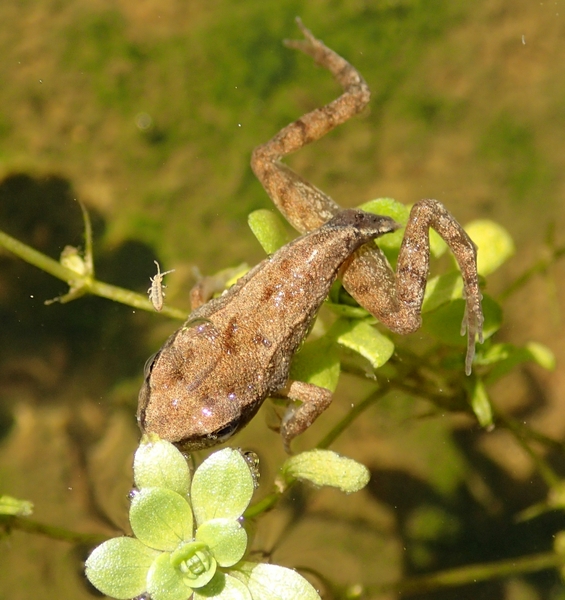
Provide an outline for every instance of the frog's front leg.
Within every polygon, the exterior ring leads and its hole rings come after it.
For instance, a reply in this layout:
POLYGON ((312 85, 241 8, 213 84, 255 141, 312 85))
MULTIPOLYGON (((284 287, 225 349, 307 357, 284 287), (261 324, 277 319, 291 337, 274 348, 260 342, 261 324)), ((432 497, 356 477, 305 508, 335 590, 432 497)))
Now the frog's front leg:
MULTIPOLYGON (((441 203, 435 200, 422 200, 413 206, 399 257, 396 277, 380 248, 372 244, 362 247, 350 262, 343 274, 343 284, 354 298, 391 330, 400 333, 409 333, 418 329, 421 323, 420 315, 429 265, 429 250, 428 231, 431 226, 442 236, 455 256, 462 273, 467 304, 462 328, 468 331, 468 346, 465 367, 469 375, 474 354, 476 336, 482 341, 482 314, 476 262, 476 247, 460 225, 441 203)), ((317 228, 341 210, 331 198, 302 178, 281 162, 283 157, 318 139, 362 110, 369 101, 370 92, 363 78, 353 66, 318 40, 299 21, 305 40, 288 42, 288 46, 302 51, 311 56, 319 64, 329 70, 345 91, 328 105, 312 111, 284 128, 269 141, 254 150, 251 163, 256 175, 271 198, 292 225, 303 234, 317 228)))

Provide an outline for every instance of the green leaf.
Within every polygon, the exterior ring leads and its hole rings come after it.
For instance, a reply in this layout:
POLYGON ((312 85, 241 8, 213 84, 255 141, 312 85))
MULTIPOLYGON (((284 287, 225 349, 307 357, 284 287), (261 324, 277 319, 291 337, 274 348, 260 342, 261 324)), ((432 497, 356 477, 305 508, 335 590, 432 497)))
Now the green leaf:
POLYGON ((386 363, 390 358, 394 350, 394 344, 389 337, 383 334, 377 329, 365 321, 343 319, 339 319, 333 325, 327 335, 335 338, 338 343, 351 350, 358 353, 368 360, 375 369, 386 363))
POLYGON ((209 456, 195 472, 191 488, 191 501, 196 521, 199 526, 208 520, 220 518, 237 519, 243 514, 251 499, 254 489, 254 483, 249 467, 239 451, 228 447, 209 456))
POLYGON ((193 519, 190 505, 184 497, 170 489, 162 488, 142 488, 133 498, 129 516, 132 529, 137 538, 148 546, 159 550, 172 551, 181 543, 192 539, 193 527, 193 519))
POLYGON ((275 565, 244 562, 239 564, 230 574, 246 585, 254 600, 320 600, 320 597, 312 585, 296 571, 275 565))
POLYGON ((186 583, 180 571, 173 566, 170 553, 164 552, 152 564, 147 576, 147 591, 152 600, 187 600, 193 591, 186 583))
POLYGON ((474 413, 480 425, 486 428, 490 428, 494 427, 492 406, 482 379, 476 379, 471 383, 470 396, 470 402, 474 413))
POLYGON ((286 460, 281 469, 285 480, 289 481, 293 479, 306 480, 311 482, 318 486, 326 486, 335 487, 346 493, 356 492, 366 486, 370 478, 370 473, 365 466, 349 458, 341 456, 333 451, 325 450, 311 450, 293 456, 286 460))
POLYGON ((465 228, 467 232, 478 248, 478 271, 480 275, 485 276, 493 272, 498 268, 515 253, 515 248, 514 243, 509 233, 501 226, 497 223, 489 220, 477 220, 468 224, 465 228))
POLYGON ((533 362, 548 370, 553 370, 555 367, 555 358, 552 352, 545 346, 541 344, 533 342, 529 342, 523 347, 518 347, 511 344, 493 344, 486 352, 478 354, 477 363, 483 365, 494 365, 486 379, 487 383, 492 383, 513 370, 520 364, 527 362, 533 362))
MULTIPOLYGON (((402 225, 406 227, 412 206, 402 204, 391 198, 380 198, 363 204, 358 208, 378 215, 389 216, 402 225)), ((397 254, 404 236, 404 231, 400 230, 378 238, 378 245, 385 251, 392 251, 397 254)), ((430 230, 429 234, 430 246, 431 255, 438 258, 446 251, 447 245, 435 231, 430 230)))
POLYGON ((147 574, 152 563, 159 555, 158 551, 152 550, 135 538, 125 537, 119 537, 108 540, 93 550, 86 562, 86 576, 93 585, 105 595, 119 599, 129 599, 143 594, 147 588, 147 574))
POLYGON ((187 462, 184 456, 173 444, 161 439, 155 434, 144 435, 134 457, 134 473, 135 483, 138 488, 153 487, 161 487, 170 489, 183 496, 187 495, 189 490, 190 474, 187 462))
POLYGON ((310 383, 330 390, 335 391, 339 379, 340 369, 339 352, 334 340, 325 335, 320 338, 315 340, 306 342, 295 356, 292 361, 289 377, 294 380, 310 383))
POLYGON ((447 244, 439 234, 434 230, 429 230, 429 234, 430 252, 434 258, 438 258, 442 256, 448 248, 447 244))
POLYGON ((357 306, 351 306, 337 303, 329 301, 324 302, 324 307, 326 307, 338 316, 350 319, 360 319, 369 317, 370 313, 365 309, 361 307, 357 306))
MULTIPOLYGON (((465 347, 467 337, 461 335, 461 326, 465 309, 465 301, 462 299, 458 299, 440 307, 435 311, 427 313, 423 325, 423 330, 438 340, 445 344, 457 347, 465 347)), ((502 323, 502 308, 490 297, 484 294, 482 303, 484 318, 483 331, 485 339, 493 335, 500 327, 502 323)))
MULTIPOLYGON (((228 289, 234 285, 242 277, 251 269, 246 263, 243 263, 237 267, 229 269, 225 269, 219 273, 227 271, 231 271, 231 276, 228 280, 227 278, 224 289, 228 289)), ((217 294, 217 295, 221 295, 221 292, 217 294)))
MULTIPOLYGON (((405 226, 408 220, 410 212, 410 207, 400 203, 391 198, 379 198, 362 204, 358 208, 373 214, 385 216, 389 216, 402 225, 405 226)), ((387 234, 378 238, 378 246, 384 250, 392 250, 397 252, 401 245, 404 233, 402 229, 395 232, 387 234)))
POLYGON ((423 313, 431 311, 448 302, 462 297, 463 287, 463 283, 460 272, 456 269, 451 272, 430 278, 427 283, 422 308, 423 313))
POLYGON ((34 505, 31 501, 17 499, 7 495, 2 495, 0 498, 0 515, 5 515, 28 516, 32 514, 34 505))
POLYGON ((476 360, 477 364, 488 366, 499 363, 508 359, 518 348, 512 344, 508 343, 499 343, 497 344, 493 344, 479 355, 476 360))
POLYGON ((279 214, 271 210, 263 209, 252 212, 248 217, 248 224, 257 239, 267 254, 270 255, 289 242, 290 238, 284 225, 284 221, 280 218, 279 214))
POLYGON ((221 567, 229 567, 237 563, 244 556, 247 546, 247 536, 246 532, 238 521, 227 519, 212 519, 199 526, 196 533, 195 539, 206 544, 210 549, 216 560, 221 567))
MULTIPOLYGON (((561 531, 554 535, 554 542, 553 547, 556 554, 562 559, 565 557, 565 531, 561 531)), ((560 570, 562 577, 565 573, 565 569, 561 566, 560 570)))
POLYGON ((529 353, 531 360, 546 370, 554 370, 556 366, 556 361, 555 356, 551 350, 545 345, 535 342, 528 342, 525 347, 525 348, 529 353))
POLYGON ((246 585, 237 579, 218 570, 213 579, 205 586, 195 591, 193 600, 253 600, 253 599, 246 585))

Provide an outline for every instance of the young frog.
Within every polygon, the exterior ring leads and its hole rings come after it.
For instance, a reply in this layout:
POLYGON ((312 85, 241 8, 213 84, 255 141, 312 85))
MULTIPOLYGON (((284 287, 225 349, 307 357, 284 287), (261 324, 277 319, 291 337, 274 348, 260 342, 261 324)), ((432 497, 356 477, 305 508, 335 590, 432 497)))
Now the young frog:
POLYGON ((301 117, 253 152, 252 169, 277 206, 295 228, 304 234, 252 269, 224 294, 194 309, 187 321, 147 363, 145 381, 139 395, 138 422, 143 432, 154 432, 186 449, 199 449, 220 443, 247 424, 267 397, 285 397, 293 401, 281 423, 281 436, 288 452, 291 440, 307 429, 332 401, 330 390, 288 378, 291 359, 303 341, 335 278, 340 275, 348 292, 386 326, 397 334, 418 330, 429 262, 428 230, 431 226, 443 237, 459 263, 464 283, 466 310, 462 328, 469 335, 465 371, 470 374, 476 336, 482 341, 482 313, 476 261, 476 247, 453 216, 437 200, 421 200, 412 209, 394 273, 377 245, 366 243, 399 227, 392 219, 352 209, 345 210, 282 163, 281 158, 316 140, 363 109, 371 95, 359 71, 317 39, 299 22, 305 40, 287 42, 288 46, 303 51, 331 72, 345 90, 336 100, 301 117))

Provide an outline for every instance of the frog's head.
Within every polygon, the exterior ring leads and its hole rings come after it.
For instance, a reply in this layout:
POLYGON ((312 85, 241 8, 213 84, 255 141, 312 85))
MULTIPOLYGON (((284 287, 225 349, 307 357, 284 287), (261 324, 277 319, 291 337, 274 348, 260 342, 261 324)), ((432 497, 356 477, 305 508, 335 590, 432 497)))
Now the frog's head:
POLYGON ((145 369, 145 379, 139 394, 137 418, 142 433, 155 433, 164 440, 172 442, 182 449, 195 450, 213 446, 224 442, 247 424, 257 411, 262 402, 250 403, 238 402, 234 394, 217 390, 213 395, 209 393, 207 382, 214 378, 213 371, 214 364, 199 371, 199 376, 194 377, 195 371, 191 371, 192 377, 190 381, 185 378, 182 367, 184 363, 177 351, 167 345, 147 361, 145 369))

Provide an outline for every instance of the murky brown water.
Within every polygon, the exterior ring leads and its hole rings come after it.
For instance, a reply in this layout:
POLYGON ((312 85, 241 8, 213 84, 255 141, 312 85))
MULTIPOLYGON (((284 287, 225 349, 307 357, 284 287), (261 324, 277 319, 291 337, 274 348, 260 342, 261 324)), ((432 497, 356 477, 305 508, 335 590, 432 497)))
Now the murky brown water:
MULTIPOLYGON (((82 0, 71 4, 46 1, 27 7, 5 2, 0 10, 0 228, 56 258, 65 244, 81 245, 82 224, 74 196, 88 204, 94 222, 96 262, 100 279, 144 292, 157 255, 164 269, 177 269, 168 280, 168 301, 187 309, 192 264, 206 272, 262 257, 245 224, 246 213, 269 203, 247 166, 251 150, 289 120, 333 97, 337 90, 326 73, 281 47, 280 39, 298 35, 291 18, 298 12, 314 32, 358 66, 375 92, 370 111, 290 160, 295 168, 348 207, 384 195, 409 204, 422 197, 438 197, 464 222, 481 217, 495 218, 513 234, 518 250, 515 258, 489 281, 489 292, 497 293, 545 252, 544 242, 551 224, 561 244, 565 185, 565 6, 560 2, 481 2, 470 5, 449 2, 289 3, 271 9, 251 2, 203 4, 149 0, 115 5, 82 0)), ((346 498, 331 490, 314 494, 268 516, 257 532, 255 547, 274 552, 273 561, 292 566, 305 565, 333 575, 339 583, 379 584, 418 569, 429 570, 532 553, 551 548, 551 534, 565 522, 549 517, 516 527, 512 515, 544 497, 546 489, 529 458, 504 431, 485 434, 467 418, 414 419, 426 406, 393 397, 367 413, 336 443, 336 449, 370 466, 374 476, 368 490, 346 498)), ((89 297, 66 305, 43 306, 43 300, 65 293, 63 284, 4 253, 0 260, 0 492, 35 501, 35 519, 81 531, 113 532, 127 525, 127 493, 131 484, 130 459, 139 437, 133 414, 144 362, 177 323, 89 297)), ((16 600, 44 595, 79 598, 91 596, 81 577, 80 553, 65 543, 13 531, 0 545, 0 595, 16 600)), ((499 338, 521 343, 534 339, 550 346, 559 360, 565 352, 562 320, 564 268, 560 263, 534 279, 507 302, 508 321, 499 338)), ((492 391, 497 406, 559 441, 565 436, 561 362, 552 375, 531 369, 511 376, 492 391)), ((444 598, 561 598, 556 576, 552 572, 445 593, 444 598)), ((255 449, 263 459, 263 482, 270 482, 283 455, 275 435, 266 428, 264 409, 236 443, 255 449)), ((316 442, 359 396, 346 377, 335 405, 304 438, 303 448, 316 442)), ((555 453, 555 469, 563 471, 563 456, 555 453)))

